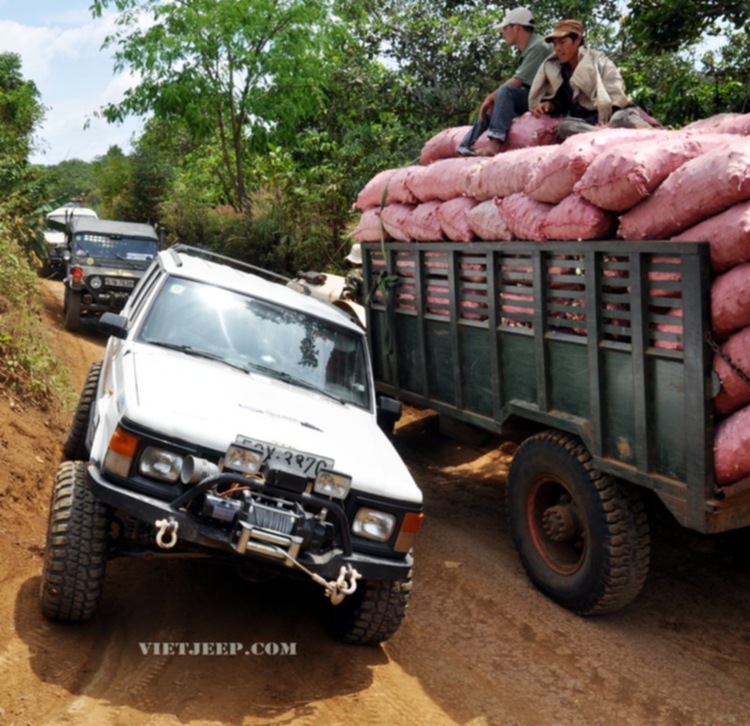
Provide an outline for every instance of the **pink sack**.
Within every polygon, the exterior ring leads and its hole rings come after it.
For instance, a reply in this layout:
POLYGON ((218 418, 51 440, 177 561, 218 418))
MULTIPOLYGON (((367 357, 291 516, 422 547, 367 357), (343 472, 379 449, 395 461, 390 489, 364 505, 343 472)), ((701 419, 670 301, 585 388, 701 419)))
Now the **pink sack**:
POLYGON ((387 233, 391 238, 397 241, 407 242, 412 241, 406 230, 408 219, 414 209, 414 205, 409 205, 394 203, 380 209, 380 218, 387 233))
POLYGON ((489 199, 478 204, 473 208, 467 212, 467 219, 471 230, 478 239, 489 241, 508 241, 513 239, 513 235, 501 215, 498 207, 493 199, 489 199))
POLYGON ((353 207, 363 211, 378 206, 396 203, 413 204, 418 201, 409 190, 406 184, 411 169, 416 167, 400 167, 402 168, 387 170, 379 173, 368 182, 358 195, 353 207))
POLYGON ((714 441, 714 463, 716 483, 720 486, 725 486, 733 483, 750 475, 750 407, 744 407, 719 423, 715 430, 714 441))
POLYGON ((504 198, 495 200, 499 208, 501 216, 515 237, 520 240, 542 241, 544 239, 543 224, 553 205, 540 202, 532 199, 523 193, 517 193, 504 198))
POLYGON ((442 240, 444 236, 439 219, 436 213, 443 202, 437 201, 432 201, 416 205, 404 222, 403 231, 406 236, 415 241, 437 241, 442 240))
POLYGON ((684 330, 682 322, 683 312, 682 308, 676 308, 668 311, 667 316, 674 319, 675 323, 668 323, 662 322, 656 323, 654 327, 657 334, 652 337, 652 345, 656 348, 671 350, 683 350, 684 346, 682 340, 684 330))
POLYGON ((711 318, 714 337, 721 340, 738 331, 750 325, 750 264, 741 264, 731 269, 714 280, 711 289, 711 318))
POLYGON ((464 158, 460 158, 439 160, 427 166, 414 167, 407 181, 409 190, 418 201, 425 202, 435 200, 445 201, 460 196, 467 196, 471 178, 488 159, 480 157, 464 158))
POLYGON ((750 114, 730 113, 720 113, 707 118, 698 120, 687 125, 680 130, 685 131, 705 133, 732 133, 742 135, 750 135, 750 114))
POLYGON ((426 142, 421 151, 419 160, 421 165, 427 165, 440 159, 456 157, 456 149, 462 140, 471 129, 471 126, 450 127, 439 132, 426 142))
MULTIPOLYGON (((721 382, 722 387, 720 392, 714 399, 714 409, 718 415, 726 416, 741 408, 750 404, 750 383, 745 382, 722 356, 717 353, 714 357, 713 364, 713 369, 721 382)), ((750 378, 750 326, 731 336, 721 348, 723 354, 729 358, 736 367, 750 378)))
POLYGON ((477 205, 477 201, 467 197, 457 197, 441 204, 437 211, 437 216, 444 234, 447 239, 458 242, 469 242, 475 238, 468 221, 467 214, 471 209, 477 205))
POLYGON ((650 195, 668 175, 687 161, 728 142, 727 136, 722 134, 692 135, 673 133, 668 137, 617 145, 601 153, 590 165, 573 189, 583 197, 601 208, 616 211, 628 210, 650 195))
POLYGON ((655 240, 669 238, 689 227, 728 208, 737 203, 750 198, 750 138, 736 136, 726 145, 715 148, 687 162, 670 174, 651 196, 620 217, 618 237, 632 240, 651 239, 655 240))
POLYGON ((546 114, 538 118, 528 112, 513 120, 508 133, 505 145, 505 150, 519 149, 561 143, 556 131, 563 118, 550 116, 546 114))
POLYGON ((549 240, 584 240, 603 239, 608 238, 615 225, 615 219, 613 214, 597 207, 576 194, 571 194, 550 210, 545 219, 541 230, 544 237, 549 240))
POLYGON ((597 156, 604 151, 616 144, 653 139, 670 134, 667 130, 651 129, 608 128, 604 127, 591 132, 577 134, 565 140, 556 151, 539 164, 530 178, 524 190, 529 196, 538 201, 549 203, 557 203, 573 192, 574 186, 597 156))
POLYGON ((361 216, 355 228, 349 236, 357 242, 376 242, 382 239, 388 240, 390 237, 381 224, 380 219, 380 210, 376 208, 365 211, 361 216))
POLYGON ((513 150, 496 155, 489 159, 486 164, 482 165, 470 179, 467 194, 481 202, 496 197, 505 197, 515 193, 522 192, 531 175, 540 163, 559 148, 558 144, 513 150))
POLYGON ((735 205, 720 213, 703 221, 672 238, 676 241, 706 241, 710 243, 710 253, 711 265, 714 272, 721 273, 740 263, 750 262, 750 199, 735 205))

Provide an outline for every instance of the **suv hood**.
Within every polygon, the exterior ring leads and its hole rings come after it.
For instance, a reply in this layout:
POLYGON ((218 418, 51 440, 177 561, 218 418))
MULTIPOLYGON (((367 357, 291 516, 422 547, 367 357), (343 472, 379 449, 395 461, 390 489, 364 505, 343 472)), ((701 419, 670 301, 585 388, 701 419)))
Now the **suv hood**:
POLYGON ((421 503, 422 495, 405 465, 387 437, 377 425, 375 413, 347 404, 343 404, 320 393, 256 373, 245 373, 224 364, 150 346, 136 344, 129 354, 123 356, 122 380, 118 382, 120 415, 137 424, 178 440, 193 442, 217 451, 224 451, 239 435, 332 459, 336 470, 352 476, 354 489, 376 495, 421 503))

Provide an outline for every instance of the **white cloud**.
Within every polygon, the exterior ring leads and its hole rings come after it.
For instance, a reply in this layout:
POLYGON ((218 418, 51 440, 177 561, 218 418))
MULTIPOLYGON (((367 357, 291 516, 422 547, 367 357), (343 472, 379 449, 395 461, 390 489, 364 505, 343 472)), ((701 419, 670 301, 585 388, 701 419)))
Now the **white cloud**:
POLYGON ((47 108, 45 122, 37 133, 38 151, 31 157, 34 163, 53 164, 68 158, 78 158, 88 161, 107 152, 110 146, 117 145, 128 153, 132 135, 142 127, 142 120, 128 119, 123 125, 111 125, 94 115, 104 104, 120 102, 126 89, 134 85, 133 77, 126 73, 115 74, 111 49, 101 50, 105 37, 113 31, 115 15, 111 13, 94 20, 89 13, 80 9, 80 0, 76 1, 77 9, 62 8, 67 0, 57 0, 58 5, 36 15, 33 20, 23 22, 28 13, 15 3, 0 2, 0 16, 7 18, 0 21, 0 35, 3 39, 3 52, 14 52, 21 56, 23 77, 34 82, 39 90, 42 104, 47 108), (9 19, 8 15, 20 15, 21 19, 9 19))

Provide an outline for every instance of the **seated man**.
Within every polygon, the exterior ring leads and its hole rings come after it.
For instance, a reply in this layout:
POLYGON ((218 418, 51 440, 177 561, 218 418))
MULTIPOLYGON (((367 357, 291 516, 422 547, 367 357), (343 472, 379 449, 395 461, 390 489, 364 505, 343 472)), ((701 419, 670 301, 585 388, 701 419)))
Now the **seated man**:
POLYGON ((604 54, 584 47, 584 27, 578 20, 566 19, 558 22, 544 40, 553 44, 554 53, 542 63, 529 91, 529 107, 533 115, 539 117, 545 114, 565 117, 558 129, 558 135, 563 139, 577 133, 594 130, 597 124, 606 124, 612 127, 650 128, 626 94, 624 83, 617 66, 604 54))
POLYGON ((457 153, 463 156, 474 156, 472 146, 486 130, 488 138, 500 143, 504 142, 513 119, 527 112, 529 88, 541 63, 550 54, 550 48, 534 31, 534 20, 530 11, 522 6, 508 12, 501 23, 496 28, 502 32, 504 40, 510 45, 520 49, 520 63, 513 76, 498 89, 487 96, 480 107, 478 117, 469 133, 463 139, 457 149, 457 153))

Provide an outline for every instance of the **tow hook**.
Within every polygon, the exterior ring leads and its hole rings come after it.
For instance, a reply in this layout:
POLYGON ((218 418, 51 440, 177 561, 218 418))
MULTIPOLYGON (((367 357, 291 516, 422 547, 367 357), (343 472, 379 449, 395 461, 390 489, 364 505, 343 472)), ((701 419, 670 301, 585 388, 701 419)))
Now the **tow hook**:
POLYGON ((179 522, 171 518, 158 520, 153 524, 158 530, 156 536, 156 542, 159 547, 163 549, 169 549, 175 546, 177 542, 177 534, 179 527, 179 522))
POLYGON ((352 595, 357 590, 357 580, 361 579, 362 575, 349 564, 341 566, 337 580, 328 581, 318 574, 311 571, 286 552, 283 552, 280 548, 276 548, 280 552, 298 568, 304 572, 315 582, 323 587, 326 595, 330 600, 333 605, 339 605, 348 595, 352 595))

